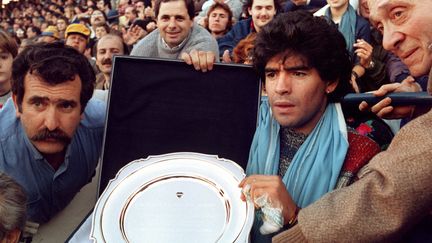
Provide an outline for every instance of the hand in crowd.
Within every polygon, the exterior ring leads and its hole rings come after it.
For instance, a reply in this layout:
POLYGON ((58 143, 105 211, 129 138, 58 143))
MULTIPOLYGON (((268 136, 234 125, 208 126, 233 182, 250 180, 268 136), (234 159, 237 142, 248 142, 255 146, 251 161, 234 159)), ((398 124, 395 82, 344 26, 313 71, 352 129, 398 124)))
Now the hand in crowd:
MULTIPOLYGON (((387 119, 397 119, 410 117, 414 113, 415 106, 401 106, 395 107, 391 106, 391 98, 387 97, 375 105, 371 107, 364 101, 359 105, 359 109, 363 111, 369 110, 377 114, 377 116, 387 119)), ((417 92, 421 91, 420 84, 416 83, 413 77, 410 76, 400 83, 396 83, 388 84, 382 86, 377 90, 372 93, 376 96, 382 96, 394 92, 417 92)))
POLYGON ((206 72, 212 70, 216 58, 214 53, 210 51, 203 51, 193 50, 189 53, 183 52, 181 55, 181 59, 185 61, 188 65, 193 65, 196 70, 201 70, 202 72, 206 72))
MULTIPOLYGON (((266 193, 269 201, 273 203, 280 203, 282 206, 282 212, 284 219, 284 224, 286 224, 294 217, 297 206, 289 194, 280 176, 262 175, 252 175, 247 177, 240 182, 239 187, 243 188, 247 185, 250 185, 250 194, 252 201, 266 193)), ((242 200, 245 201, 246 199, 242 193, 242 200)))
POLYGON ((360 65, 366 69, 368 69, 372 60, 372 56, 373 48, 369 43, 362 39, 358 39, 356 43, 353 44, 354 48, 356 48, 355 51, 356 55, 359 57, 359 61, 360 65))
POLYGON ((148 23, 146 27, 146 31, 149 33, 157 28, 157 26, 155 22, 152 22, 148 23))
POLYGON ((360 93, 360 90, 357 83, 357 76, 353 73, 352 72, 350 83, 356 93, 360 93))
POLYGON ((146 18, 150 18, 154 19, 155 18, 155 14, 152 8, 150 7, 146 7, 144 10, 144 17, 146 18))
POLYGON ((126 31, 125 29, 122 29, 122 33, 124 42, 128 45, 132 45, 135 44, 135 43, 146 35, 146 31, 143 30, 140 26, 136 25, 135 25, 131 27, 126 31))
POLYGON ((223 53, 222 58, 222 62, 225 63, 231 63, 233 62, 231 58, 229 50, 225 50, 223 53))
POLYGON ((204 17, 200 18, 197 22, 197 24, 205 28, 205 21, 207 17, 204 17))

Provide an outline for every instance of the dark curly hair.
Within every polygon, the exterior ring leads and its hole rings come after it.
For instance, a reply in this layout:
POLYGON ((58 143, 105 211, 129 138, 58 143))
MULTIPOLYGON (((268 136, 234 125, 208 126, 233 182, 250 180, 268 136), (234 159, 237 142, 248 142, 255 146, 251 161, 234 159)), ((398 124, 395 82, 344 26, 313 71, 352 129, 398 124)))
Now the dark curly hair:
POLYGON ((20 112, 24 94, 24 81, 27 73, 39 76, 44 81, 49 84, 54 85, 70 81, 74 79, 75 75, 79 76, 81 80, 81 96, 80 94, 81 109, 82 113, 87 103, 93 94, 95 79, 95 74, 87 58, 72 47, 65 46, 62 42, 55 42, 53 43, 40 43, 29 46, 22 51, 14 60, 12 70, 12 92, 16 95, 18 107, 20 112))
POLYGON ((330 25, 324 18, 318 17, 314 17, 311 13, 304 11, 295 11, 278 15, 259 32, 256 39, 253 58, 255 67, 264 81, 264 70, 267 63, 270 59, 278 54, 284 53, 284 59, 294 55, 298 55, 302 56, 308 66, 316 69, 319 75, 322 80, 331 83, 339 80, 336 90, 328 95, 329 102, 337 102, 346 94, 353 91, 349 82, 351 75, 352 63, 346 47, 345 41, 343 36, 334 25, 330 25))

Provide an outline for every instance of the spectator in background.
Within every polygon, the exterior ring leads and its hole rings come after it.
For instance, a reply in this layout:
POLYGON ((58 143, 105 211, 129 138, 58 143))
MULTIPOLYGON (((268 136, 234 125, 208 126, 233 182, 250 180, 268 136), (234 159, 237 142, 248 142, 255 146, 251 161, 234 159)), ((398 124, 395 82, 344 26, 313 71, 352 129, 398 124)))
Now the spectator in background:
POLYGON ((96 80, 96 84, 95 88, 97 89, 108 90, 110 86, 110 81, 111 77, 113 56, 116 55, 123 55, 128 54, 128 50, 122 39, 119 35, 111 34, 107 34, 102 37, 98 41, 95 46, 96 52, 96 62, 98 67, 101 72, 97 75, 96 80))
POLYGON ((100 0, 98 1, 97 2, 97 8, 101 11, 102 11, 107 15, 112 8, 111 9, 111 5, 109 1, 107 2, 103 1, 105 0, 100 0))
POLYGON ((51 24, 51 23, 46 21, 42 21, 41 24, 41 26, 40 27, 42 32, 44 32, 49 26, 53 26, 49 24, 51 24))
MULTIPOLYGON (((67 28, 65 33, 66 37, 65 44, 74 48, 80 52, 81 54, 85 54, 86 49, 89 42, 90 31, 85 25, 81 24, 70 24, 67 28)), ((96 73, 98 73, 98 68, 97 70, 96 62, 93 58, 89 57, 88 56, 88 60, 91 65, 96 73)))
POLYGON ((51 43, 59 40, 59 36, 58 31, 56 26, 50 25, 52 26, 49 26, 43 31, 38 39, 38 42, 51 43))
POLYGON ((66 5, 66 7, 64 9, 64 17, 66 17, 67 18, 69 23, 73 23, 72 22, 75 16, 75 12, 74 7, 73 5, 66 5))
POLYGON ((244 20, 240 21, 234 25, 232 29, 224 36, 218 39, 219 52, 223 57, 223 62, 231 62, 231 58, 232 52, 234 48, 240 41, 253 32, 259 32, 261 28, 271 21, 276 14, 281 8, 278 0, 247 0, 246 5, 248 12, 251 16, 251 18, 244 20))
POLYGON ((215 2, 208 10, 206 18, 204 20, 204 26, 212 35, 216 39, 224 36, 227 32, 231 30, 233 22, 233 16, 232 12, 227 4, 219 2, 215 2))
POLYGON ((246 64, 252 64, 253 54, 253 50, 256 37, 256 33, 254 32, 250 34, 247 37, 240 41, 233 51, 233 60, 235 63, 246 64))
POLYGON ((7 100, 12 96, 11 87, 12 64, 13 60, 16 56, 18 51, 18 47, 15 41, 5 32, 0 30, 0 109, 7 100))
POLYGON ((137 18, 138 17, 138 13, 135 8, 134 6, 130 6, 126 7, 124 16, 126 17, 126 24, 128 24, 124 27, 128 28, 132 25, 137 18))
POLYGON ((225 0, 220 1, 208 0, 202 5, 202 10, 198 15, 195 20, 196 22, 201 24, 205 17, 208 16, 208 10, 209 12, 211 6, 216 3, 224 3, 229 6, 229 10, 230 9, 232 13, 233 21, 237 21, 239 20, 243 10, 243 2, 240 0, 229 0, 223 1, 225 0))
POLYGON ((91 24, 90 30, 91 32, 90 37, 91 39, 95 39, 96 37, 96 25, 106 24, 107 22, 107 17, 103 11, 99 10, 95 10, 91 15, 90 20, 90 26, 91 24))
POLYGON ((139 0, 135 2, 135 5, 134 5, 138 13, 138 16, 142 19, 149 18, 147 17, 154 18, 154 13, 153 11, 152 8, 152 4, 150 0, 139 0), (145 16, 145 10, 148 9, 152 11, 150 12, 153 12, 153 14, 150 16, 145 16), (141 17, 140 15, 141 13, 141 17))
POLYGON ((370 68, 371 62, 372 50, 364 47, 369 44, 371 39, 370 32, 370 27, 369 22, 357 14, 355 10, 350 4, 348 0, 332 1, 328 0, 329 6, 325 13, 326 18, 337 25, 339 30, 343 35, 347 44, 347 48, 354 62, 354 66, 352 70, 351 84, 356 92, 360 92, 357 82, 359 78, 365 74, 366 69, 370 68))
POLYGON ((62 16, 57 19, 56 25, 59 32, 59 37, 60 39, 64 39, 65 37, 65 33, 66 29, 69 24, 68 19, 66 17, 62 16))
POLYGON ((86 48, 90 34, 90 30, 84 25, 80 24, 72 24, 67 27, 65 34, 66 40, 65 39, 65 44, 74 48, 83 54, 86 48))
POLYGON ((33 26, 29 26, 31 27, 28 27, 26 32, 28 40, 29 39, 35 40, 41 33, 41 30, 37 27, 33 26))
POLYGON ((189 64, 193 64, 196 70, 201 70, 205 72, 212 69, 214 62, 219 60, 219 54, 216 41, 206 29, 193 22, 194 14, 194 4, 192 0, 157 0, 155 7, 155 11, 157 19, 157 30, 153 31, 136 44, 132 50, 131 55, 150 57, 168 58, 175 59, 182 59, 189 64))
POLYGON ((117 9, 119 16, 119 25, 122 26, 127 26, 127 23, 126 16, 124 16, 126 7, 130 6, 129 5, 130 0, 119 0, 117 9))
POLYGON ((110 27, 105 23, 100 23, 95 25, 95 35, 97 40, 98 40, 103 36, 109 33, 110 31, 110 27))
POLYGON ((25 193, 22 187, 10 177, 4 173, 0 171, 0 241, 10 243, 18 243, 20 238, 21 233, 24 229, 25 224, 27 216, 26 213, 26 204, 27 198, 25 193))

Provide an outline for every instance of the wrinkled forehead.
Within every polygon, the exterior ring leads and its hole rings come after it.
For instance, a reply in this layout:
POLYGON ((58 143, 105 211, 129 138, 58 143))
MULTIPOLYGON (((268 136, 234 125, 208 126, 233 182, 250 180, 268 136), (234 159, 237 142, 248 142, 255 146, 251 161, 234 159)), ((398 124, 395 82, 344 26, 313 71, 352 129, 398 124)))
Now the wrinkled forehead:
POLYGON ((416 3, 414 2, 419 0, 367 0, 370 12, 370 20, 374 25, 378 22, 383 20, 384 19, 388 16, 386 13, 390 12, 395 6, 400 5, 405 5, 409 3, 416 3))
POLYGON ((378 11, 382 11, 383 7, 383 4, 386 2, 390 2, 387 0, 367 0, 368 5, 370 13, 369 18, 370 21, 374 26, 378 20, 378 11))

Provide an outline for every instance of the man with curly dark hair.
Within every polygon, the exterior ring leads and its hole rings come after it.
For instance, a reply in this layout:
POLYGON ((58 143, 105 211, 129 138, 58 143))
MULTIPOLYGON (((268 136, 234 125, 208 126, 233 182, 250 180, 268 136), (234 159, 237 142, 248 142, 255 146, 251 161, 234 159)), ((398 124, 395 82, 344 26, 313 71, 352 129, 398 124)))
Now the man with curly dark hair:
MULTIPOLYGON (((295 223, 299 209, 308 206, 329 191, 351 184, 357 173, 380 149, 378 145, 368 137, 358 134, 345 123, 344 116, 339 102, 344 95, 351 91, 349 80, 352 66, 343 36, 334 25, 329 24, 325 19, 312 16, 310 12, 297 11, 277 16, 257 33, 253 58, 254 65, 262 77, 264 90, 267 95, 260 106, 260 120, 252 143, 246 172, 248 176, 239 184, 246 191, 250 188, 251 199, 257 204, 264 197, 272 207, 280 208, 280 215, 273 224, 277 225, 279 229, 290 227, 295 223)), ((271 242, 271 235, 276 229, 270 230, 266 221, 271 215, 265 215, 267 207, 257 210, 256 221, 251 234, 252 242, 271 242)))

